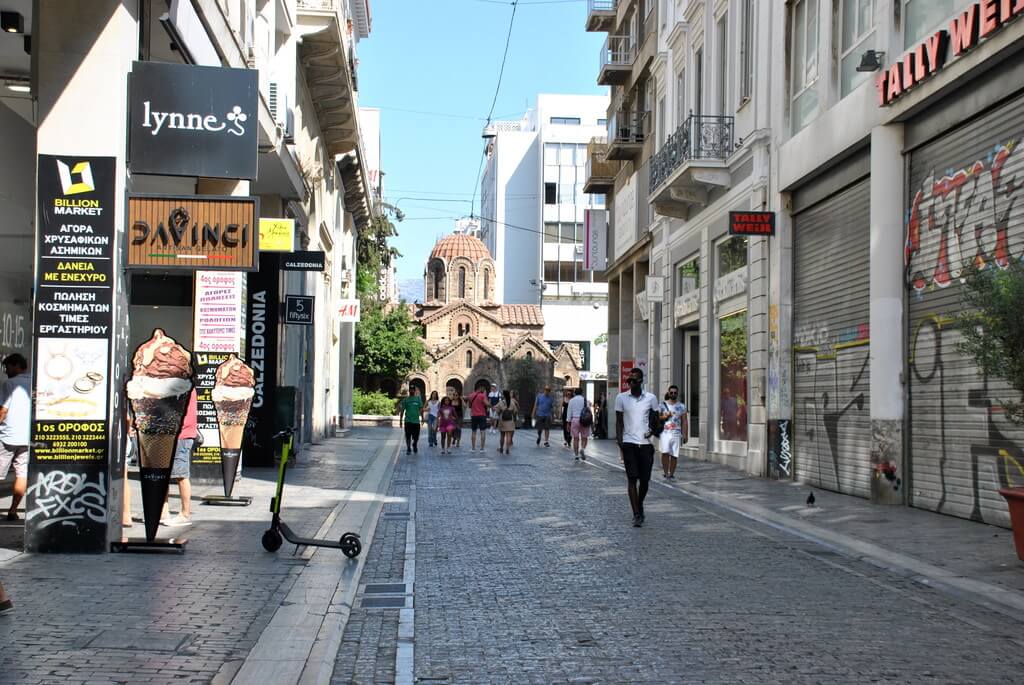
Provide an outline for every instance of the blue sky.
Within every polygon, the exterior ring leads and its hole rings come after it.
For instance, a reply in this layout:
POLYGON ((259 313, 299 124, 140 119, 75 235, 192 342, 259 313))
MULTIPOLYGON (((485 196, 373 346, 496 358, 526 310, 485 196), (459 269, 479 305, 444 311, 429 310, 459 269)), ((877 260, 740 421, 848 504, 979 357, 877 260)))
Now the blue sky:
MULTIPOLYGON (((360 106, 381 107, 381 138, 385 199, 400 206, 408 219, 397 225, 400 235, 393 243, 403 254, 397 265, 399 282, 421 279, 426 256, 437 238, 453 229, 453 217, 468 215, 483 149, 481 134, 495 91, 512 8, 510 0, 372 0, 373 26, 371 36, 359 45, 360 106)), ((535 102, 537 93, 603 94, 607 89, 597 86, 598 54, 604 35, 585 32, 586 0, 519 0, 501 88, 494 111, 494 119, 516 119, 535 102)))

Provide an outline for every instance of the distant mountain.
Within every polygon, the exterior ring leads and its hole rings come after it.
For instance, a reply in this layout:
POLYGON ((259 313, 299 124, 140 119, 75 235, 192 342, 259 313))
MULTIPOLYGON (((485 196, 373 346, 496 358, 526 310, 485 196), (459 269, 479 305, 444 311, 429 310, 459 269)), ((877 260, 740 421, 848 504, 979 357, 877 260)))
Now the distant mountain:
POLYGON ((399 279, 397 284, 399 292, 399 298, 404 300, 408 303, 412 303, 418 301, 422 301, 424 293, 423 288, 424 286, 422 278, 413 278, 409 279, 399 279))

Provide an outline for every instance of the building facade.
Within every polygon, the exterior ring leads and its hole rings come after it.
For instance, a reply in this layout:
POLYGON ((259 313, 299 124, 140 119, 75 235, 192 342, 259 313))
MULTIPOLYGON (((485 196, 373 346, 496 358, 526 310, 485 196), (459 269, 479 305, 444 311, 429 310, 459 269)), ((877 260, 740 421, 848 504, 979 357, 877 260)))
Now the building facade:
MULTIPOLYGON (((4 7, 20 15, 24 31, 0 34, 0 139, 9 151, 0 170, 0 210, 11 219, 0 224, 3 260, 0 270, 0 353, 22 352, 35 366, 70 349, 91 350, 88 361, 106 360, 87 404, 104 410, 93 453, 68 455, 45 465, 98 477, 105 468, 107 521, 118 521, 124 448, 122 385, 133 349, 159 326, 191 351, 236 351, 257 370, 257 387, 251 416, 257 424, 242 459, 250 466, 272 461, 271 435, 284 426, 300 426, 295 438, 301 446, 322 438, 351 415, 353 324, 340 322, 339 301, 354 297, 355 234, 373 211, 356 108, 356 43, 370 34, 369 0, 286 0, 270 3, 247 0, 155 0, 13 1, 4 7), (58 262, 57 271, 98 272, 89 278, 104 284, 103 294, 75 296, 75 302, 110 300, 89 308, 47 302, 33 272, 33 252, 41 265, 51 258, 40 235, 53 221, 40 198, 56 192, 55 205, 99 223, 90 226, 66 223, 53 231, 89 234, 87 240, 57 240, 68 260, 58 262), (164 228, 144 223, 141 212, 158 197, 182 207, 238 203, 254 215, 190 233, 182 231, 167 249, 139 255, 140 233, 153 227, 151 246, 164 228), (180 256, 189 235, 194 246, 238 246, 226 231, 242 231, 250 262, 234 266, 224 254, 180 256), (315 326, 286 325, 282 312, 287 296, 313 297, 315 326), (45 311, 60 319, 44 335, 90 336, 101 342, 47 342, 32 333, 33 299, 38 327, 45 311), (288 247, 256 251, 262 219, 273 219, 288 247), (167 87, 146 75, 158 73, 202 83, 203 87, 167 87), (227 92, 245 97, 213 113, 202 109, 227 92), (313 252, 319 259, 292 268, 285 251, 313 252), (204 319, 201 311, 221 297, 227 298, 215 318, 204 319), (173 106, 157 112, 156 98, 174 98, 173 106), (243 145, 240 155, 216 152, 234 145, 243 145), (46 184, 58 173, 56 191, 46 184)), ((45 466, 30 457, 30 482, 45 466)), ((80 539, 121 534, 112 527, 80 539)))
POLYGON ((487 161, 482 178, 480 236, 493 255, 500 274, 495 297, 507 304, 540 304, 544 313, 544 337, 554 349, 565 342, 579 349, 582 380, 591 399, 602 394, 606 376, 606 345, 600 340, 607 318, 607 286, 600 271, 584 270, 583 254, 585 210, 604 208, 603 196, 584 193, 586 148, 590 140, 604 131, 608 99, 602 96, 540 94, 535 108, 518 121, 496 121, 485 133, 487 161))
POLYGON ((413 317, 423 328, 423 339, 427 350, 428 369, 410 375, 409 383, 428 395, 436 390, 441 396, 454 392, 469 394, 480 382, 497 384, 500 389, 516 390, 524 402, 524 412, 530 411, 532 399, 542 383, 551 383, 555 369, 570 377, 570 383, 579 383, 579 348, 566 343, 553 350, 543 339, 544 317, 538 304, 502 304, 495 299, 500 272, 488 249, 480 239, 468 233, 452 233, 440 239, 433 248, 424 270, 424 303, 410 305, 413 317), (524 372, 522 362, 531 367, 524 372))

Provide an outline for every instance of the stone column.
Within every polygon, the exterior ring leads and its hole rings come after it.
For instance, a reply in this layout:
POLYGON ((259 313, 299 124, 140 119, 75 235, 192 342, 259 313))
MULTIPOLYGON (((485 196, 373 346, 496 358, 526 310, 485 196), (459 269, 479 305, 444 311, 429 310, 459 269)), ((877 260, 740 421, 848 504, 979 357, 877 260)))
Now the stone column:
POLYGON ((905 323, 903 317, 903 231, 902 214, 905 183, 902 151, 904 135, 903 125, 876 126, 871 132, 870 283, 870 325, 873 335, 870 360, 871 461, 873 468, 871 479, 871 500, 883 504, 899 504, 903 502, 903 451, 905 323))

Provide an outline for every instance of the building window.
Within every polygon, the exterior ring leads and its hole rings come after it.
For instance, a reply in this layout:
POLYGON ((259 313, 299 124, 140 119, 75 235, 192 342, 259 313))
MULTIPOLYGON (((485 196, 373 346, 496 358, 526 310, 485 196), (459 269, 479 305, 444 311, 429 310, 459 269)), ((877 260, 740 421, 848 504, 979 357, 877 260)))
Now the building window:
POLYGON ((748 254, 748 238, 744 236, 734 236, 719 244, 717 248, 718 254, 718 268, 717 277, 721 277, 746 266, 748 254))
POLYGON ((728 81, 727 77, 728 71, 728 16, 726 12, 718 19, 716 30, 716 47, 718 54, 718 72, 716 81, 717 91, 717 114, 726 115, 727 96, 726 92, 728 81))
POLYGON ((704 69, 703 60, 703 48, 698 48, 694 55, 694 71, 695 69, 694 79, 695 95, 693 105, 694 114, 700 116, 703 112, 703 73, 704 69))
POLYGON ((676 100, 676 127, 681 126, 687 115, 686 96, 685 69, 680 69, 676 76, 675 90, 676 100))
POLYGON ((741 63, 739 102, 741 106, 752 97, 754 64, 753 60, 755 35, 754 31, 755 13, 755 5, 754 0, 743 0, 743 31, 741 43, 740 65, 741 63))
POLYGON ((465 298, 466 294, 466 271, 465 267, 460 267, 459 272, 459 281, 458 290, 460 298, 465 298))
POLYGON ((485 269, 483 276, 483 299, 489 299, 490 281, 490 271, 485 269))
POLYGON ((677 296, 679 296, 697 290, 700 286, 700 281, 699 258, 696 257, 680 265, 677 270, 677 296))
POLYGON ((557 244, 559 240, 559 229, 557 223, 545 223, 544 236, 544 243, 557 244))
POLYGON ((465 354, 465 363, 467 369, 472 369, 473 363, 472 355, 472 351, 467 350, 465 354))
POLYGON ((666 106, 665 99, 661 98, 658 102, 657 109, 657 119, 656 123, 657 129, 657 137, 656 141, 659 147, 664 143, 666 136, 666 106))
POLYGON ((557 183, 553 182, 546 182, 544 185, 544 198, 545 204, 553 205, 557 203, 557 183))
POLYGON ((608 120, 607 122, 607 118, 599 118, 597 121, 597 125, 600 126, 607 126, 608 120))
POLYGON ((527 361, 532 361, 533 359, 533 355, 532 351, 527 351, 525 357, 527 361))
POLYGON ((580 125, 582 120, 578 117, 550 117, 549 122, 550 124, 573 125, 580 125))
POLYGON ((817 89, 818 71, 819 0, 797 0, 792 9, 792 39, 793 43, 792 56, 792 128, 794 133, 800 130, 816 117, 819 109, 819 102, 817 89))
POLYGON ((953 14, 958 4, 955 0, 902 0, 903 4, 904 32, 904 46, 908 49, 919 42, 953 14))
POLYGON ((875 25, 874 6, 876 0, 843 0, 842 12, 840 17, 841 27, 840 92, 843 98, 871 76, 870 72, 858 72, 857 68, 862 54, 865 50, 874 48, 875 44, 874 29, 875 25))
POLYGON ((432 295, 434 300, 439 300, 442 296, 442 285, 444 277, 444 269, 442 263, 435 263, 433 269, 432 295))
POLYGON ((747 441, 747 367, 748 345, 747 315, 745 311, 719 319, 719 358, 720 376, 719 399, 719 439, 724 440, 747 441))

